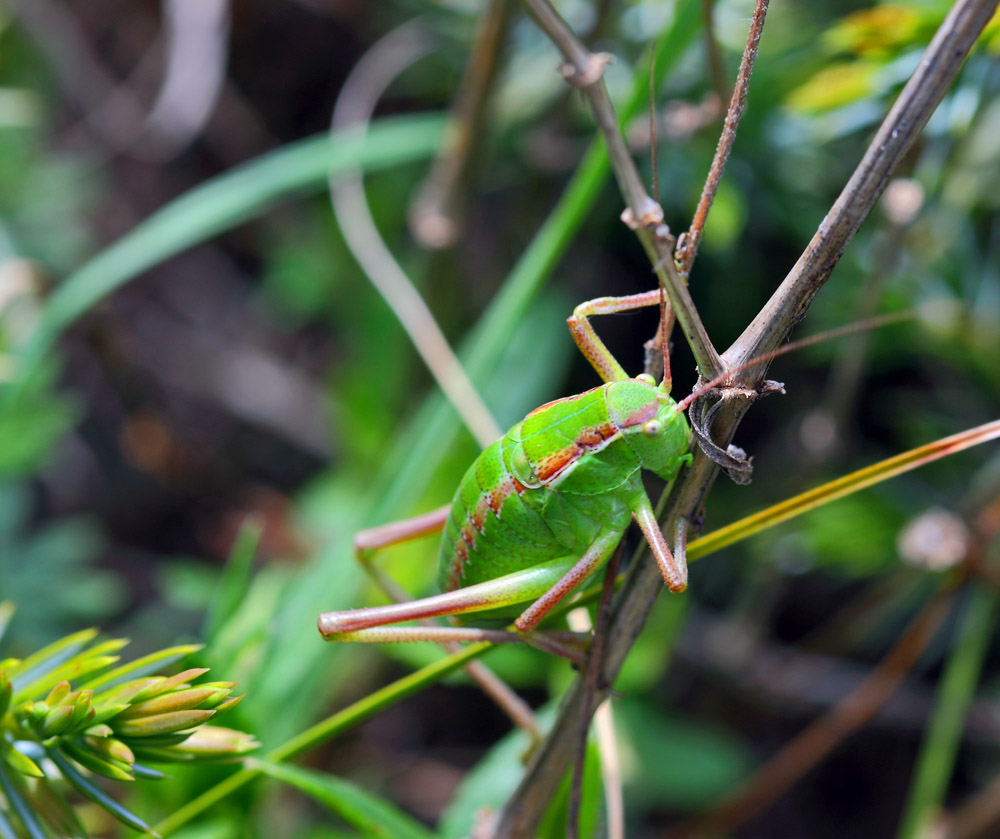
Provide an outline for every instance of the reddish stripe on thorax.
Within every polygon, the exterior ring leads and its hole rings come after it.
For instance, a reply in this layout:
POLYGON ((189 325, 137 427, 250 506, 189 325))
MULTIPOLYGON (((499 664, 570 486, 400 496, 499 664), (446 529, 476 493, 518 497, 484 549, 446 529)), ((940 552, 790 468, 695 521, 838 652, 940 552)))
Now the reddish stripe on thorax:
POLYGON ((619 433, 619 428, 610 420, 600 425, 588 427, 581 430, 577 437, 573 442, 541 459, 534 469, 539 479, 543 484, 551 481, 578 459, 587 452, 602 448, 619 433))
POLYGON ((656 416, 659 408, 657 401, 652 400, 626 417, 621 425, 622 428, 628 428, 643 424, 656 416))

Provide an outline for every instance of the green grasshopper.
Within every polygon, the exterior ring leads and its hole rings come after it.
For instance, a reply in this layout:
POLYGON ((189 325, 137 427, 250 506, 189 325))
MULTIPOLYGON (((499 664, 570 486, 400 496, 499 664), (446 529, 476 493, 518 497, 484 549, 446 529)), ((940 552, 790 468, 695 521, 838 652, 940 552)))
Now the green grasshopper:
MULTIPOLYGON (((545 642, 531 633, 556 605, 609 560, 633 517, 647 540, 669 590, 683 592, 688 582, 683 548, 686 529, 679 525, 672 552, 659 526, 641 476, 645 468, 670 483, 691 458, 692 429, 682 411, 718 382, 711 382, 678 403, 670 395, 671 381, 665 340, 663 345, 664 377, 659 386, 651 375, 629 376, 594 331, 588 317, 664 304, 660 289, 629 296, 599 298, 579 304, 568 321, 575 343, 605 382, 597 388, 538 407, 480 454, 463 478, 451 504, 422 516, 361 532, 355 536, 356 557, 366 566, 377 549, 442 530, 439 566, 440 595, 384 606, 321 614, 318 623, 321 634, 330 641, 392 642, 405 641, 527 641, 573 659, 573 653, 555 640, 545 642), (396 627, 402 621, 482 612, 492 617, 530 601, 517 617, 512 632, 436 626, 396 627)), ((709 441, 704 426, 696 436, 713 457, 739 464, 709 441)))

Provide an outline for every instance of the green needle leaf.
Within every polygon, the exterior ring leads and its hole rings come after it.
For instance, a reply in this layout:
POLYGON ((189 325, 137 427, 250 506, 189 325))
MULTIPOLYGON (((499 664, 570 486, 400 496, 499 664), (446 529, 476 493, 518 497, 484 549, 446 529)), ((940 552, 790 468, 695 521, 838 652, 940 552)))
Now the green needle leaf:
POLYGON ((134 829, 147 833, 158 836, 143 820, 121 805, 79 772, 59 750, 50 748, 46 750, 47 755, 59 769, 67 781, 82 794, 97 804, 121 822, 134 829))
POLYGON ((419 114, 375 120, 362 143, 356 131, 344 131, 332 138, 324 134, 285 146, 213 179, 175 199, 64 280, 48 300, 39 323, 24 350, 19 381, 23 382, 42 360, 60 333, 90 308, 136 276, 173 255, 256 216, 287 195, 325 189, 329 175, 358 167, 371 171, 430 156, 436 150, 443 128, 443 118, 436 114, 419 114))
POLYGON ((120 736, 132 738, 177 732, 194 727, 214 716, 215 711, 207 710, 187 710, 159 714, 133 719, 116 721, 111 725, 120 736))
POLYGON ((5 743, 0 748, 2 755, 4 761, 16 771, 27 776, 40 778, 45 775, 33 760, 18 750, 15 746, 5 743))
POLYGON ((26 699, 37 695, 49 689, 58 682, 64 680, 72 680, 105 668, 118 660, 118 656, 100 656, 92 657, 76 656, 20 689, 17 695, 23 695, 26 699))
POLYGON ((219 693, 218 688, 208 687, 199 687, 167 693, 145 701, 131 705, 127 710, 122 712, 118 718, 123 720, 150 716, 162 713, 197 708, 203 701, 215 696, 219 693))
POLYGON ((128 781, 134 780, 130 765, 107 759, 98 755, 81 745, 73 738, 63 738, 60 742, 58 747, 69 757, 90 771, 113 780, 128 781))
POLYGON ((0 761, 0 788, 12 808, 17 815, 25 829, 31 839, 47 839, 46 835, 35 815, 33 809, 22 793, 20 788, 15 779, 10 776, 4 764, 0 761))
POLYGON ((259 760, 249 760, 248 764, 271 777, 295 787, 321 804, 346 822, 365 834, 386 839, 431 839, 436 835, 387 800, 373 794, 354 784, 337 777, 288 765, 259 760))
POLYGON ((133 765, 133 771, 136 777, 148 780, 162 780, 171 777, 160 771, 144 765, 137 763, 133 765))

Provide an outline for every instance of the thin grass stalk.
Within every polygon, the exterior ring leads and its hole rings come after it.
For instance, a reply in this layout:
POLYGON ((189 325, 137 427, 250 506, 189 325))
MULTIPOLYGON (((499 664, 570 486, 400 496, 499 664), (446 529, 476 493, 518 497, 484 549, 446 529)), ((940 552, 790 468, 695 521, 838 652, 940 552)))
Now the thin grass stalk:
MULTIPOLYGON (((491 649, 492 645, 481 643, 470 645, 460 652, 453 654, 402 678, 384 687, 317 723, 264 755, 262 760, 274 763, 286 761, 360 724, 379 711, 440 680, 491 649)), ((261 776, 260 769, 248 767, 239 770, 183 806, 158 824, 154 829, 162 836, 169 835, 234 792, 261 776)))
POLYGON ((982 584, 972 584, 938 692, 938 698, 921 747, 898 835, 899 839, 917 839, 928 835, 934 821, 941 812, 952 774, 967 715, 980 679, 985 658, 997 621, 997 613, 1000 602, 996 591, 982 584))

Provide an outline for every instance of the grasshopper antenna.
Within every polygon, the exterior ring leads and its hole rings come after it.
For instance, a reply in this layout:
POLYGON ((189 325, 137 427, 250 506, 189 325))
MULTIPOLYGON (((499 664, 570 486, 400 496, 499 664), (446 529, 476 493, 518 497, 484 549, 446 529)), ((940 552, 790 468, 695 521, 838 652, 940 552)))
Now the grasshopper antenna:
POLYGON ((712 424, 721 407, 728 401, 735 398, 753 399, 773 393, 785 393, 782 383, 767 380, 759 388, 738 387, 730 384, 723 388, 719 398, 709 406, 702 399, 743 371, 806 347, 844 336, 874 329, 912 319, 915 312, 909 311, 889 314, 847 325, 791 342, 774 350, 756 357, 695 388, 692 393, 677 403, 678 410, 683 411, 692 407, 689 417, 692 431, 704 453, 724 469, 737 484, 749 484, 753 465, 742 449, 731 445, 725 451, 711 439, 710 433, 712 424))

